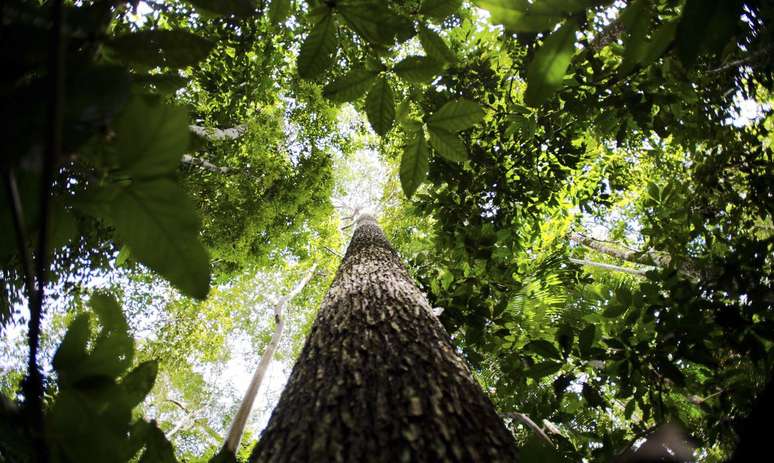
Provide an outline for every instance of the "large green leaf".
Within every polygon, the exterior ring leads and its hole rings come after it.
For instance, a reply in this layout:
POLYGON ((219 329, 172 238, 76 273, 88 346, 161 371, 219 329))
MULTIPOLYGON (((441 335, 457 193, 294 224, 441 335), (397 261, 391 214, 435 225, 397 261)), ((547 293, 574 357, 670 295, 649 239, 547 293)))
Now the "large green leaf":
POLYGON ((309 79, 316 78, 333 64, 338 43, 336 31, 336 23, 332 14, 329 11, 312 29, 305 39, 301 46, 297 61, 298 74, 303 78, 309 79))
POLYGON ((468 159, 467 149, 461 139, 456 134, 440 128, 432 126, 428 128, 430 143, 433 148, 443 157, 451 161, 458 162, 463 162, 468 159))
POLYGON ((527 75, 527 87, 524 98, 526 104, 530 106, 539 106, 547 100, 561 87, 565 74, 574 54, 575 35, 579 25, 573 20, 569 20, 559 29, 551 34, 536 53, 528 68, 527 75))
POLYGON ((214 46, 213 42, 190 32, 181 30, 145 30, 121 35, 106 41, 106 46, 114 52, 119 59, 130 63, 152 67, 163 66, 180 68, 193 65, 206 58, 214 46))
POLYGON ((89 315, 85 313, 78 315, 69 325, 67 331, 54 356, 52 364, 57 374, 60 385, 70 383, 73 379, 73 371, 83 362, 87 355, 87 343, 90 335, 89 322, 89 315))
POLYGON ((536 379, 539 379, 552 374, 560 370, 562 366, 562 362, 552 361, 544 361, 535 364, 525 371, 525 374, 529 377, 536 379))
POLYGON ((737 29, 740 15, 744 3, 738 0, 688 0, 685 4, 677 31, 677 50, 681 60, 686 66, 691 66, 695 63, 698 56, 705 51, 720 52, 737 29))
POLYGON ((561 355, 558 349, 554 345, 554 344, 546 340, 535 340, 526 344, 524 347, 525 350, 533 352, 545 357, 548 357, 556 359, 562 359, 561 355))
POLYGON ((451 14, 457 11, 461 6, 463 0, 423 0, 419 9, 419 13, 438 21, 442 21, 451 14))
POLYGON ((414 83, 425 83, 429 82, 442 71, 443 65, 439 62, 430 58, 422 56, 408 56, 394 66, 393 70, 401 79, 414 83))
POLYGON ((647 35, 650 29, 652 11, 648 1, 644 0, 636 0, 628 5, 622 14, 621 19, 625 29, 623 41, 625 49, 622 63, 619 69, 620 74, 627 74, 638 64, 645 58, 648 48, 647 35))
POLYGON ((561 10, 548 10, 530 11, 528 2, 522 1, 502 0, 476 0, 476 5, 490 12, 490 20, 496 24, 501 24, 507 29, 514 32, 542 32, 550 29, 562 19, 561 10))
POLYGON ((428 147, 422 131, 416 131, 413 135, 404 149, 401 160, 399 173, 402 188, 408 199, 412 196, 427 176, 429 164, 428 147))
POLYGON ((377 72, 363 69, 352 69, 350 72, 325 86, 323 90, 323 95, 335 102, 347 102, 355 100, 364 94, 369 88, 378 74, 377 72))
POLYGON ((288 17, 291 7, 291 0, 271 0, 269 8, 269 17, 273 25, 277 25, 285 21, 288 17))
POLYGON ((463 99, 446 102, 441 108, 432 115, 428 121, 428 126, 434 128, 439 128, 447 131, 454 132, 465 130, 473 126, 483 119, 485 113, 478 103, 463 99))
POLYGON ((194 206, 182 190, 173 180, 166 178, 160 178, 151 180, 133 183, 120 192, 112 204, 112 221, 119 237, 131 248, 133 256, 168 280, 185 294, 201 299, 205 298, 209 289, 209 265, 207 253, 203 246, 198 240, 199 221, 194 206))
POLYGON ((357 0, 342 0, 337 2, 335 7, 350 28, 366 41, 376 45, 386 46, 392 44, 397 38, 404 40, 410 37, 412 33, 412 22, 406 18, 392 13, 387 7, 385 2, 378 0, 369 1, 357 0))
POLYGON ((247 16, 256 11, 256 5, 254 0, 187 0, 198 9, 204 12, 220 15, 228 15, 233 14, 239 16, 247 16))
POLYGON ((453 63, 456 59, 454 54, 439 35, 432 30, 426 27, 421 27, 418 32, 418 36, 421 44, 427 55, 431 58, 439 62, 453 63))
POLYGON ((155 360, 150 360, 142 363, 136 367, 123 378, 120 384, 126 396, 126 404, 132 408, 140 403, 147 395, 153 387, 158 371, 158 362, 155 360))
POLYGON ((372 127, 377 134, 384 135, 390 130, 393 124, 395 116, 395 105, 393 92, 391 87, 386 78, 380 77, 374 83, 367 96, 365 104, 366 115, 372 127))
POLYGON ((181 108, 164 104, 140 96, 132 99, 114 125, 115 139, 112 145, 113 151, 121 168, 127 172, 134 180, 173 174, 178 167, 182 156, 189 144, 190 132, 188 128, 189 119, 186 111, 181 108))

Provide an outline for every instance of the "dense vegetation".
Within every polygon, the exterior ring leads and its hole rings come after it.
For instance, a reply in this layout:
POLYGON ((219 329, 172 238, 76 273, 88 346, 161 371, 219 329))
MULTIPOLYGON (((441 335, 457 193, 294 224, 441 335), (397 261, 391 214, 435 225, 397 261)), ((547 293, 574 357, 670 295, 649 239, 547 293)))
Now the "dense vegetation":
MULTIPOLYGON (((222 375, 238 341, 259 353, 267 344, 273 321, 271 306, 315 263, 318 274, 294 301, 282 356, 294 359, 348 239, 347 216, 366 207, 379 213, 383 228, 434 306, 444 309, 439 317, 524 449, 524 461, 613 461, 654 442, 668 446, 676 460, 726 461, 750 433, 745 421, 772 375, 774 356, 774 181, 772 93, 774 4, 766 0, 421 0, 338 0, 47 1, 10 0, 0 3, 0 110, 3 141, 0 225, 0 326, 5 340, 23 328, 23 346, 7 342, 2 351, 0 461, 205 461, 217 452, 235 409, 232 391, 215 388, 208 378, 222 375)), ((259 436, 247 436, 237 457, 244 458, 259 436)))

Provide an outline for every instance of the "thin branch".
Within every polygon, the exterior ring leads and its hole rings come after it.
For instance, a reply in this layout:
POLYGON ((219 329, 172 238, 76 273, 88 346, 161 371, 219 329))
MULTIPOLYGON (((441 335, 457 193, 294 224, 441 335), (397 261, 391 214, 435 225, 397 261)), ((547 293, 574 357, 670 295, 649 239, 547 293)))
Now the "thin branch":
POLYGON ((707 71, 707 74, 714 74, 721 73, 728 70, 737 68, 742 65, 750 63, 765 55, 769 54, 774 48, 774 46, 769 45, 743 58, 733 61, 727 63, 717 68, 713 69, 707 71))
POLYGON ((533 431, 542 439, 546 442, 552 447, 556 447, 554 443, 546 433, 533 421, 529 418, 526 414, 517 412, 511 412, 503 414, 510 418, 518 421, 526 425, 533 431))
POLYGON ((23 271, 28 298, 31 304, 35 297, 35 291, 34 278, 32 266, 32 261, 26 241, 25 232, 26 228, 22 206, 15 176, 12 171, 9 169, 4 171, 5 177, 6 192, 9 200, 12 214, 14 230, 17 240, 17 246, 19 253, 23 271))
POLYGON ((643 277, 644 277, 647 272, 654 269, 654 267, 642 268, 637 269, 618 266, 610 264, 580 259, 570 258, 569 261, 575 264, 589 266, 607 270, 621 272, 643 277))
POLYGON ((37 354, 39 345, 40 331, 48 263, 48 225, 50 200, 55 167, 61 153, 64 89, 64 57, 65 47, 63 33, 63 0, 53 0, 51 4, 52 26, 50 33, 48 73, 49 97, 48 128, 45 155, 42 167, 40 198, 40 224, 38 234, 38 246, 36 260, 37 293, 35 298, 30 301, 30 315, 28 336, 29 352, 27 377, 23 387, 35 433, 33 438, 38 463, 46 463, 49 459, 48 451, 43 438, 43 378, 37 363, 37 354))
POLYGON ((322 246, 324 250, 325 250, 335 256, 340 257, 338 258, 343 258, 343 256, 341 254, 327 246, 322 246))
POLYGON ((186 154, 181 157, 181 163, 200 167, 211 172, 221 174, 227 174, 232 170, 227 167, 221 167, 211 163, 208 161, 201 158, 186 154))

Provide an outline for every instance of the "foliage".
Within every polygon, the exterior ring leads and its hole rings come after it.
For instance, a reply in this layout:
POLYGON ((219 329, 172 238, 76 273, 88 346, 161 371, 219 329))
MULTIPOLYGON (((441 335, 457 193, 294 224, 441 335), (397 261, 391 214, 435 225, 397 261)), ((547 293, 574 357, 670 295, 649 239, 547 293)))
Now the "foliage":
MULTIPOLYGON (((137 280, 163 278, 185 295, 208 302, 174 296, 164 303, 157 336, 141 346, 142 359, 160 356, 162 376, 198 406, 206 404, 204 389, 189 357, 223 363, 227 336, 256 325, 246 312, 228 310, 247 292, 245 280, 266 269, 288 272, 287 263, 319 260, 322 247, 339 248, 338 220, 330 201, 337 179, 334 158, 346 161, 358 148, 359 129, 342 129, 337 118, 344 103, 363 113, 392 175, 386 182, 384 228, 435 305, 445 309, 441 318, 501 412, 526 414, 549 431, 563 459, 608 462, 670 421, 688 432, 703 461, 723 461, 737 444, 741 422, 772 372, 772 227, 772 3, 757 0, 511 1, 502 0, 308 1, 201 0, 139 3, 92 1, 64 4, 61 45, 63 73, 50 60, 51 5, 15 0, 0 6, 3 68, 0 95, 4 149, 0 225, 8 237, 0 245, 0 327, 19 317, 21 303, 34 301, 32 263, 52 261, 46 287, 78 300, 82 280, 121 268, 137 280), (742 121, 739 107, 752 104, 759 113, 742 121), (236 137, 213 135, 237 127, 236 137)), ((131 410, 148 391, 139 385, 131 395, 124 386, 131 377, 148 386, 152 363, 117 381, 131 365, 131 340, 113 302, 92 296, 104 330, 89 344, 88 318, 76 316, 53 361, 57 382, 39 412, 53 428, 81 432, 65 415, 104 425, 106 458, 124 461, 145 444, 149 460, 172 457, 158 426, 131 419, 131 410)), ((79 459, 78 437, 50 443, 55 458, 79 459)), ((545 455, 527 428, 508 420, 529 454, 545 455)), ((7 442, 30 443, 14 429, 15 437, 0 442, 9 454, 19 455, 7 442)), ((151 312, 149 303, 128 304, 139 320, 151 312)))

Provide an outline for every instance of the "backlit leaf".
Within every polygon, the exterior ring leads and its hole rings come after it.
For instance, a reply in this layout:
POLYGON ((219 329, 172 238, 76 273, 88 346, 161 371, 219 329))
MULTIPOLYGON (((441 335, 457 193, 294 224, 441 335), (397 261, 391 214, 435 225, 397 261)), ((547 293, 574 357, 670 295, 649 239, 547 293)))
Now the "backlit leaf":
POLYGON ((375 132, 380 135, 385 135, 391 128, 393 124, 395 116, 395 105, 393 92, 391 86, 385 77, 379 77, 371 88, 366 98, 365 106, 366 114, 371 125, 375 132))
POLYGON ((323 90, 323 95, 335 102, 347 102, 355 100, 364 94, 369 88, 378 74, 376 72, 363 69, 353 69, 350 72, 325 86, 323 90))
POLYGON ((443 157, 451 161, 458 162, 463 162, 468 159, 467 149, 459 136, 454 133, 435 127, 428 127, 429 137, 431 146, 443 157))
POLYGON ((414 83, 425 83, 429 82, 443 70, 442 64, 435 60, 424 56, 408 56, 394 66, 393 71, 403 80, 414 83))
POLYGON ((198 240, 199 221, 194 206, 179 186, 172 180, 164 178, 134 183, 119 193, 113 203, 112 220, 118 235, 132 250, 133 257, 160 274, 187 295, 201 299, 205 298, 209 289, 209 263, 207 253, 203 246, 198 240))
POLYGON ((442 129, 453 132, 465 130, 473 126, 482 120, 484 116, 484 112, 479 104, 465 99, 450 101, 445 104, 437 111, 432 115, 428 121, 428 126, 442 129))
POLYGON ((413 136, 405 147, 401 158, 400 171, 400 179, 403 191, 409 199, 425 179, 427 175, 429 164, 429 160, 427 143, 422 132, 418 131, 413 136))
POLYGON ((575 49, 575 34, 577 30, 577 22, 570 20, 559 29, 551 34, 536 53, 528 68, 527 75, 527 87, 524 98, 526 104, 533 107, 541 105, 553 95, 562 85, 566 71, 572 59, 575 49))
POLYGON ((336 23, 333 15, 329 12, 315 25, 305 39, 301 46, 297 60, 298 73, 301 78, 310 79, 318 78, 322 72, 329 68, 333 63, 338 43, 336 32, 336 23))

